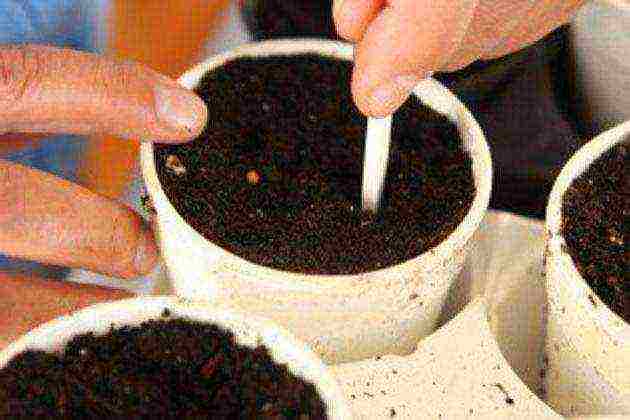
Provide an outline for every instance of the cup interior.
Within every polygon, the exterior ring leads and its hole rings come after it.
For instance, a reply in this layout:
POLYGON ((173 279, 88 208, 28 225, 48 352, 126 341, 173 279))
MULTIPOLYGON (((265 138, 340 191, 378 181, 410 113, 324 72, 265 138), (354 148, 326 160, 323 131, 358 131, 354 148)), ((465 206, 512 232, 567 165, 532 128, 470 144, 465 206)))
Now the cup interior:
MULTIPOLYGON (((426 105, 449 118, 457 127, 460 133, 464 148, 471 156, 476 193, 469 212, 457 227, 444 241, 428 252, 402 263, 398 266, 392 266, 368 272, 376 276, 385 271, 396 269, 404 271, 413 264, 435 265, 434 258, 427 255, 446 255, 463 246, 470 238, 480 223, 489 203, 492 180, 492 168, 489 148, 481 129, 465 106, 450 92, 435 80, 427 80, 420 83, 413 93, 421 99, 426 105)), ((310 53, 337 59, 351 61, 353 57, 353 48, 350 44, 334 41, 304 39, 306 40, 283 40, 267 41, 244 45, 224 54, 219 55, 195 66, 179 78, 179 84, 193 90, 205 74, 236 58, 296 55, 310 53)), ((187 228, 182 228, 198 242, 209 243, 206 239, 188 225, 186 221, 178 213, 162 189, 155 166, 154 151, 152 143, 144 143, 141 148, 141 161, 146 185, 159 215, 167 214, 179 224, 187 228)), ((347 282, 347 278, 355 275, 306 275, 264 267, 221 249, 215 251, 232 260, 235 266, 243 267, 244 271, 264 273, 266 278, 273 278, 280 282, 287 280, 285 287, 292 288, 302 281, 307 289, 309 284, 327 285, 336 280, 347 282)))

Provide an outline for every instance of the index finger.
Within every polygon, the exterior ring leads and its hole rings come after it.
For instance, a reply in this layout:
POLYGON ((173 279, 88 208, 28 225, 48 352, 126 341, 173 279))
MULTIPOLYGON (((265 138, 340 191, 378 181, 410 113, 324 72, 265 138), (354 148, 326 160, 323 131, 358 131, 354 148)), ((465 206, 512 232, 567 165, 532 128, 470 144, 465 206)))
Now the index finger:
POLYGON ((363 113, 373 116, 384 116, 392 113, 406 100, 414 86, 431 72, 437 71, 447 62, 463 37, 473 15, 477 0, 459 0, 447 1, 425 0, 390 0, 389 3, 371 23, 357 47, 352 87, 356 103, 363 113))
POLYGON ((0 133, 97 134, 111 134, 119 137, 149 141, 179 142, 191 139, 200 133, 206 121, 207 111, 205 104, 197 95, 179 85, 173 80, 137 63, 120 61, 93 54, 46 46, 0 46, 0 133))

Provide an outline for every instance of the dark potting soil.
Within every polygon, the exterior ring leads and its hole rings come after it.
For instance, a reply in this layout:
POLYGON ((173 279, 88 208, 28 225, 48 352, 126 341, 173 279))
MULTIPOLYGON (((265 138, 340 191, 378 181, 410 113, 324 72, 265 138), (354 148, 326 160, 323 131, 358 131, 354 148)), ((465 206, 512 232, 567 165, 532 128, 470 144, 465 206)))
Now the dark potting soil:
POLYGON ((264 346, 253 349, 237 344, 232 334, 216 326, 180 319, 147 321, 138 327, 115 328, 102 337, 88 334, 75 337, 60 354, 30 350, 16 357, 0 372, 0 418, 23 419, 45 418, 50 419, 98 418, 103 419, 285 419, 327 419, 326 408, 315 387, 290 373, 285 366, 275 363, 264 346))
POLYGON ((252 262, 282 270, 314 274, 350 274, 374 270, 406 261, 439 244, 461 223, 472 203, 475 194, 471 158, 463 149, 457 127, 445 117, 427 108, 417 98, 411 98, 395 115, 392 134, 391 155, 381 210, 375 219, 361 211, 361 189, 364 140, 367 122, 354 105, 350 92, 351 62, 304 55, 296 57, 277 57, 261 59, 238 59, 205 76, 196 91, 208 103, 210 124, 196 141, 181 145, 156 145, 156 162, 159 178, 169 199, 182 217, 207 239, 252 262))
POLYGON ((630 323, 630 253, 628 249, 627 237, 630 213, 630 186, 628 145, 619 145, 599 158, 570 188, 566 193, 563 204, 563 235, 568 246, 568 251, 574 260, 578 270, 602 301, 621 317, 630 323))

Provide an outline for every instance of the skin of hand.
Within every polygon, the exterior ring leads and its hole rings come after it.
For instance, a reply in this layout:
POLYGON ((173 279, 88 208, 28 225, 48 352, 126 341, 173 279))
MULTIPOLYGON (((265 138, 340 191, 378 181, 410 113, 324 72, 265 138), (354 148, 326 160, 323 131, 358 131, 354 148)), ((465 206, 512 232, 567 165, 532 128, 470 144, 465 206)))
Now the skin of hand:
POLYGON ((48 321, 94 304, 132 297, 130 293, 124 291, 37 278, 8 275, 0 273, 0 352, 12 342, 32 329, 48 321))
POLYGON ((355 102, 363 113, 370 116, 381 117, 392 114, 405 101, 414 87, 431 72, 450 71, 461 69, 477 60, 494 59, 516 51, 536 41, 558 27, 568 22, 585 0, 334 0, 333 12, 337 30, 340 36, 356 44, 352 89, 355 102))
MULTIPOLYGON (((190 140, 200 133, 207 119, 207 108, 201 99, 169 78, 136 63, 116 60, 97 55, 45 46, 0 46, 0 135, 20 133, 37 134, 109 134, 128 139, 173 143, 190 140)), ((54 265, 86 269, 122 278, 132 278, 150 271, 157 263, 157 250, 152 231, 132 209, 49 174, 0 159, 0 253, 12 256, 54 265)))

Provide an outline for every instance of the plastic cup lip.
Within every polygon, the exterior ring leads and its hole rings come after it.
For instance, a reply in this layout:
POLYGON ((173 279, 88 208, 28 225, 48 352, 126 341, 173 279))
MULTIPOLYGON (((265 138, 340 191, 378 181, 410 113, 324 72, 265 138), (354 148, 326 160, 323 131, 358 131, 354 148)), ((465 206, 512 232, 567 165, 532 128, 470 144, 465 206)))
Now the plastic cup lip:
MULTIPOLYGON (((546 213, 545 229, 547 253, 547 273, 550 265, 554 265, 557 272, 564 274, 547 280, 548 287, 553 291, 561 282, 563 287, 571 296, 574 302, 582 302, 581 308, 588 308, 585 313, 601 333, 624 346, 630 345, 630 326, 627 322, 608 307, 598 296, 579 272, 571 256, 564 249, 567 243, 562 235, 562 208, 564 195, 578 177, 587 171, 589 167, 605 153, 617 145, 630 142, 630 120, 616 126, 600 134, 579 149, 564 166, 554 184, 549 197, 546 213), (586 296, 595 301, 595 305, 586 302, 586 296)), ((577 305, 572 308, 567 310, 576 309, 577 305)))
POLYGON ((137 326, 149 319, 160 319, 165 307, 171 312, 170 319, 179 317, 216 325, 233 333, 237 343, 249 347, 263 345, 268 348, 274 361, 286 364, 293 373, 315 385, 321 397, 327 403, 329 418, 334 419, 351 419, 347 403, 336 381, 326 366, 314 352, 285 329, 263 318, 255 317, 229 307, 186 300, 171 296, 164 297, 138 297, 96 304, 64 316, 59 317, 35 328, 16 340, 0 352, 0 369, 19 354, 28 349, 50 351, 59 351, 76 335, 92 332, 98 335, 107 333, 113 324, 116 328, 123 326, 137 326))
MULTIPOLYGON (((352 284, 352 280, 365 281, 364 277, 381 277, 385 273, 398 272, 403 273, 408 272, 410 267, 418 265, 432 266, 436 264, 436 258, 450 255, 452 251, 460 248, 470 239, 482 220, 489 204, 492 181, 492 165, 489 148, 482 130, 470 112, 451 92, 434 80, 425 80, 412 93, 422 98, 424 92, 430 92, 438 97, 434 109, 447 115, 457 125, 460 130, 465 129, 471 141, 466 145, 471 153, 476 193, 471 206, 464 219, 448 237, 435 247, 416 257, 399 264, 357 274, 305 274, 281 270, 263 266, 247 260, 217 246, 221 252, 243 271, 247 272, 264 273, 266 278, 282 287, 290 289, 336 288, 338 284, 352 284)), ((305 54, 311 54, 351 61, 355 50, 351 44, 338 41, 304 38, 306 39, 287 39, 255 42, 242 45, 232 50, 212 57, 194 66, 177 80, 184 87, 194 89, 204 74, 233 59, 247 57, 287 56, 305 54)), ((205 243, 211 243, 190 226, 176 210, 167 197, 158 178, 154 158, 154 149, 152 143, 143 141, 140 152, 142 172, 147 189, 160 218, 168 215, 198 241, 205 243)))

